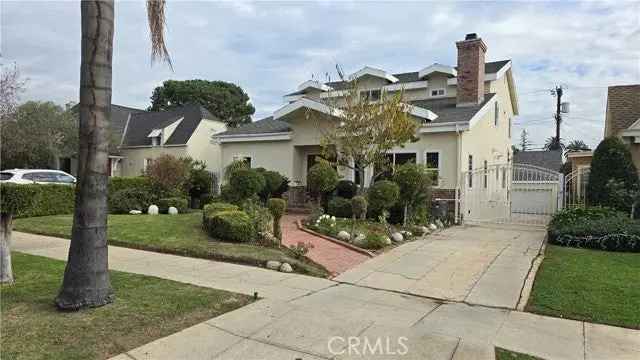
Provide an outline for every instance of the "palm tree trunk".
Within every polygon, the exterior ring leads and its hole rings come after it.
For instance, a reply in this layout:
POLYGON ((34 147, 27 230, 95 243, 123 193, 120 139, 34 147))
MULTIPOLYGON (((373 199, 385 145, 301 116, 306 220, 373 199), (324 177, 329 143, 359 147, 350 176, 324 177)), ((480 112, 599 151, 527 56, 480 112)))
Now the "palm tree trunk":
POLYGON ((114 297, 110 282, 108 270, 107 219, 108 145, 109 141, 108 126, 110 118, 112 71, 112 54, 114 22, 114 0, 81 1, 81 27, 82 31, 80 93, 80 135, 78 161, 78 178, 72 236, 67 264, 61 289, 55 301, 59 309, 75 310, 85 307, 97 307, 112 302, 114 297))
POLYGON ((13 283, 13 275, 12 270, 10 246, 12 227, 12 214, 0 214, 0 283, 7 284, 13 283))

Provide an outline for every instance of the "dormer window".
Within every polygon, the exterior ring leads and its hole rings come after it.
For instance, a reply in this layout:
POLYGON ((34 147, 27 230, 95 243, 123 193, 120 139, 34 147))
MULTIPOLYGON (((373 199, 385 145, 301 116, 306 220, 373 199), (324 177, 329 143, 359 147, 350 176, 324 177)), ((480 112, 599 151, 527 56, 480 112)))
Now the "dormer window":
POLYGON ((379 101, 381 96, 381 90, 379 89, 376 89, 372 90, 368 90, 360 91, 360 99, 364 101, 373 102, 379 101))
POLYGON ((151 133, 147 136, 152 139, 151 140, 151 145, 154 147, 163 145, 162 144, 162 129, 155 129, 151 131, 151 133))
POLYGON ((444 96, 446 95, 445 90, 445 89, 441 88, 443 89, 435 89, 431 90, 431 97, 437 97, 444 96))
POLYGON ((156 147, 161 145, 161 138, 160 136, 156 136, 151 138, 152 142, 152 146, 156 147))

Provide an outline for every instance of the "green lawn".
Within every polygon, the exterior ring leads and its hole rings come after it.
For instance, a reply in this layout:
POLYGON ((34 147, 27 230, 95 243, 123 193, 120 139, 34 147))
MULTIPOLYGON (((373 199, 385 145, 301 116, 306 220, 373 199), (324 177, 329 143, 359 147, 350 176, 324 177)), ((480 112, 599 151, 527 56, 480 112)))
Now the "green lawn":
MULTIPOLYGON (((301 260, 294 258, 289 250, 260 246, 256 244, 245 244, 214 241, 201 229, 202 213, 198 211, 174 216, 170 215, 151 216, 147 215, 109 215, 109 244, 114 245, 216 260, 258 266, 264 266, 267 260, 276 260, 290 263, 296 272, 325 278, 329 273, 324 268, 306 259, 301 260)), ((51 216, 16 219, 14 223, 14 230, 41 234, 69 238, 72 224, 72 215, 51 216)))
POLYGON ((65 263, 57 260, 14 252, 13 261, 15 285, 1 287, 1 306, 2 334, 0 345, 2 359, 105 359, 235 309, 252 301, 247 296, 214 289, 203 288, 147 276, 111 271, 111 280, 116 296, 114 303, 98 308, 72 312, 57 312, 53 302, 62 281, 65 263))
POLYGON ((514 352, 500 348, 495 348, 495 350, 496 360, 543 360, 539 358, 529 355, 514 352))
POLYGON ((609 252, 548 245, 545 258, 537 274, 527 307, 528 311, 541 314, 640 329, 640 253, 609 252))

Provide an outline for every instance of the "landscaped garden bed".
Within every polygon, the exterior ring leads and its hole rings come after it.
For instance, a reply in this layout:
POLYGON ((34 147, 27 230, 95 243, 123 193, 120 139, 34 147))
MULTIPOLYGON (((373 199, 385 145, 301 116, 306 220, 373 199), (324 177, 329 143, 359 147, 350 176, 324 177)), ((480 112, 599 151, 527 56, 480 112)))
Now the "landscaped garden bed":
POLYGON ((1 308, 2 332, 1 343, 3 359, 106 359, 212 318, 250 303, 253 299, 247 296, 214 289, 200 287, 152 277, 115 271, 110 272, 111 282, 117 297, 114 303, 95 309, 70 313, 58 311, 52 301, 59 290, 65 264, 61 261, 15 252, 12 257, 16 283, 9 286, 3 285, 1 308))
MULTIPOLYGON (((109 244, 119 246, 236 263, 262 267, 270 260, 275 260, 291 264, 295 272, 320 277, 325 277, 329 275, 325 269, 305 258, 299 258, 289 249, 262 245, 255 242, 239 243, 218 241, 209 237, 202 227, 202 211, 195 211, 187 214, 151 216, 147 215, 109 215, 108 225, 109 244)), ((14 230, 66 238, 70 238, 72 223, 73 219, 72 215, 51 216, 15 219, 14 230)))

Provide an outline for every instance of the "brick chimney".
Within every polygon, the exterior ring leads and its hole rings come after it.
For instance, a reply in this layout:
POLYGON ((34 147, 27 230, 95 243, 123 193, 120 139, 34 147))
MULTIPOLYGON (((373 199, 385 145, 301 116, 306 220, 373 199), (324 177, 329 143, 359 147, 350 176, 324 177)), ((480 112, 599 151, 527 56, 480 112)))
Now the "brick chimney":
POLYGON ((485 56, 487 48, 486 44, 474 33, 470 33, 465 36, 465 40, 456 42, 458 51, 457 66, 457 106, 462 107, 480 104, 484 99, 485 56))

